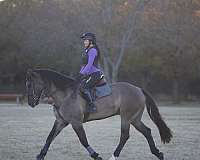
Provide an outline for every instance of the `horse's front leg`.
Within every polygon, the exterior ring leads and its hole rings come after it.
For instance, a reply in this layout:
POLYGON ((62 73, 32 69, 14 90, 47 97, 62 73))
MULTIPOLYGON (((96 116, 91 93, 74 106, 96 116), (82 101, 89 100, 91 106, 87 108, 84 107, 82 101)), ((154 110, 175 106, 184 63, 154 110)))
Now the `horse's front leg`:
POLYGON ((55 120, 53 127, 48 137, 44 146, 39 155, 38 154, 36 159, 39 160, 44 160, 44 156, 45 157, 50 146, 50 145, 55 138, 61 131, 61 130, 67 126, 69 124, 65 124, 61 121, 55 120))
POLYGON ((75 122, 77 123, 72 123, 72 127, 76 133, 81 143, 86 149, 91 157, 95 160, 102 160, 102 158, 98 156, 100 155, 92 149, 92 148, 88 143, 85 131, 81 122, 75 122))

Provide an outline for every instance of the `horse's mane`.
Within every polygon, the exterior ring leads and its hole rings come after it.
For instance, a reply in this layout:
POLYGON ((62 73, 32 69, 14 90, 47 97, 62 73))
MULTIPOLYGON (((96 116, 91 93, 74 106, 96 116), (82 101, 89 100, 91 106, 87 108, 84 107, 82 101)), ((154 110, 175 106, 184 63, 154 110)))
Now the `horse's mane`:
POLYGON ((58 86, 58 88, 63 90, 64 89, 68 86, 74 84, 75 80, 75 79, 71 77, 58 72, 50 69, 34 69, 36 70, 32 70, 35 72, 39 74, 40 74, 40 76, 44 79, 46 79, 53 82, 54 83, 57 88, 58 86))

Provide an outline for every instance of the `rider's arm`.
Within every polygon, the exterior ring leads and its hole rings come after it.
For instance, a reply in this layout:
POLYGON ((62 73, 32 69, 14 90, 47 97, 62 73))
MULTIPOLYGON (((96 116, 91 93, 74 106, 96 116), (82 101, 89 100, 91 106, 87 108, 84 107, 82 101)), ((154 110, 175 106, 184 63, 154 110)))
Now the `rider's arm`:
POLYGON ((89 73, 92 66, 94 62, 95 58, 97 55, 97 50, 93 48, 89 50, 88 55, 89 56, 87 65, 79 72, 82 74, 88 74, 89 73))

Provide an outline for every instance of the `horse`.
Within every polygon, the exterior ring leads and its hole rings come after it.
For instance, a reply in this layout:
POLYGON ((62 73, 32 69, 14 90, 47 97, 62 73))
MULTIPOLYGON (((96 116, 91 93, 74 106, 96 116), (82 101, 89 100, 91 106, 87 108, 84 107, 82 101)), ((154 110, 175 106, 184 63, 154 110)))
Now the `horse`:
POLYGON ((33 70, 28 70, 26 76, 26 85, 28 100, 28 104, 33 108, 39 104, 42 95, 53 97, 54 103, 54 112, 56 119, 52 129, 48 136, 45 144, 36 158, 38 160, 44 160, 51 143, 62 130, 70 124, 77 135, 81 143, 85 148, 94 160, 102 160, 99 154, 89 145, 83 125, 85 123, 91 121, 104 119, 116 115, 120 115, 121 121, 121 134, 119 143, 109 160, 116 160, 119 156, 125 144, 129 138, 129 131, 132 124, 138 131, 144 135, 149 145, 151 153, 156 156, 160 160, 164 160, 164 155, 156 146, 150 130, 141 120, 145 108, 146 106, 149 116, 158 128, 161 140, 164 144, 170 142, 173 136, 171 130, 164 121, 155 102, 150 94, 143 89, 126 82, 117 82, 110 85, 112 89, 112 95, 95 100, 95 104, 97 108, 97 112, 88 114, 86 112, 86 102, 79 92, 79 83, 73 78, 49 69, 35 69, 33 70))

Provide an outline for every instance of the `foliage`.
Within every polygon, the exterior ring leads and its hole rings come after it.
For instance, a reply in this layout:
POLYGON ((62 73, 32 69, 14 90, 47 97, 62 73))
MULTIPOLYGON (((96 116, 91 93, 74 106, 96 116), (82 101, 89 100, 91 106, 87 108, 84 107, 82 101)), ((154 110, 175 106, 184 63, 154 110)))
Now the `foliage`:
POLYGON ((199 74, 200 70, 200 56, 199 52, 200 32, 200 0, 167 0, 163 1, 155 0, 118 0, 114 1, 110 0, 74 0, 70 1, 62 0, 7 0, 0 3, 0 84, 1 85, 9 84, 16 80, 16 85, 24 80, 24 74, 28 68, 51 68, 64 73, 73 75, 78 72, 80 64, 80 55, 83 50, 81 41, 79 38, 81 33, 87 31, 91 31, 96 33, 102 56, 102 67, 109 81, 116 81, 117 79, 133 81, 139 81, 141 86, 146 87, 151 86, 152 81, 159 81, 162 76, 162 81, 171 82, 171 92, 175 97, 181 93, 185 95, 189 95, 195 87, 194 83, 200 78, 199 74), (184 86, 184 91, 181 87, 184 86))

